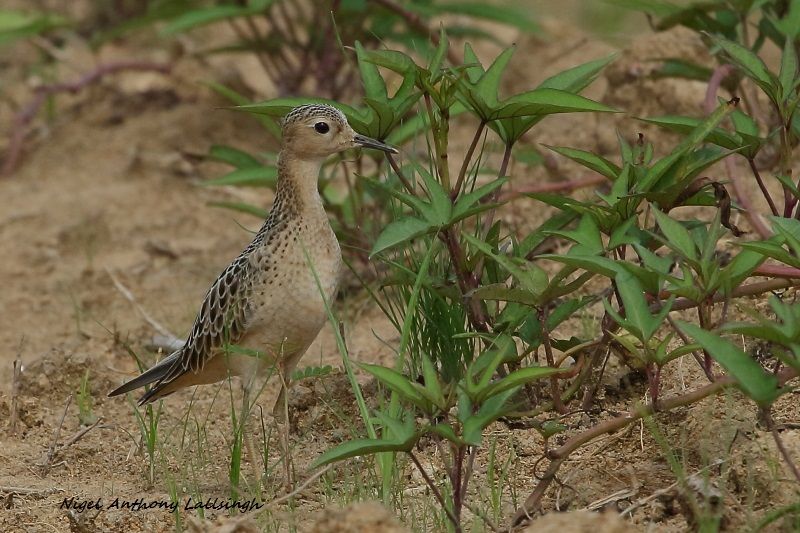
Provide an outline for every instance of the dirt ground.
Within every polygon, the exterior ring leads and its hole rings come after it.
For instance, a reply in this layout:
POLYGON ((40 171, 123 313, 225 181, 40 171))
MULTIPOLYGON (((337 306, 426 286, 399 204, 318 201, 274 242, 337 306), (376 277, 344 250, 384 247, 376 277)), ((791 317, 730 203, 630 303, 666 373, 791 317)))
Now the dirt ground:
MULTIPOLYGON (((170 531, 182 526, 192 531, 300 530, 321 532, 430 530, 430 523, 388 515, 375 503, 338 510, 353 501, 374 499, 374 494, 351 492, 360 472, 358 461, 332 469, 300 491, 291 507, 286 502, 231 520, 224 511, 205 511, 205 522, 191 509, 175 515, 164 509, 92 511, 91 500, 170 501, 171 493, 183 504, 189 498, 229 500, 228 475, 231 439, 230 396, 236 402, 240 392, 225 385, 179 392, 164 402, 159 427, 160 450, 154 465, 148 460, 133 404, 122 398, 106 398, 106 393, 137 372, 130 350, 152 363, 158 356, 146 349, 155 332, 141 311, 173 333, 186 334, 207 286, 251 238, 247 230, 261 225, 257 218, 207 206, 210 201, 237 200, 268 206, 271 199, 265 190, 204 188, 197 183, 219 175, 221 167, 192 158, 219 142, 254 151, 266 149, 262 131, 249 116, 219 109, 224 103, 200 83, 209 80, 247 84, 248 64, 232 60, 183 58, 168 76, 151 73, 121 73, 73 96, 58 99, 53 119, 35 130, 16 173, 0 180, 0 282, 0 531, 170 531), (76 395, 86 375, 97 425, 83 435, 76 395), (63 507, 70 498, 90 505, 81 513, 63 507), (14 360, 22 365, 15 379, 14 360)), ((530 531, 683 531, 691 529, 676 482, 652 431, 637 423, 626 430, 601 438, 577 452, 562 467, 559 485, 545 497, 546 514, 530 531), (633 504, 637 506, 625 519, 599 513, 563 514, 558 511, 581 509, 619 511, 633 504)), ((725 530, 738 531, 768 510, 800 498, 767 433, 757 423, 755 409, 735 392, 660 416, 658 430, 680 452, 686 474, 706 475, 725 500, 725 530)), ((648 60, 669 48, 671 55, 702 57, 706 50, 689 32, 638 37, 632 42, 586 94, 637 115, 697 112, 705 95, 704 83, 646 80, 648 60)), ((309 477, 308 465, 322 452, 360 430, 346 425, 358 418, 349 384, 340 369, 327 377, 298 385, 291 398, 297 431, 291 435, 292 459, 298 481, 309 477)), ((506 90, 527 88, 562 69, 618 50, 561 22, 544 23, 560 39, 555 43, 538 38, 519 38, 506 90)), ((357 361, 390 363, 399 336, 377 308, 355 289, 342 295, 336 307, 346 323, 351 357, 357 361)), ((525 142, 579 147, 614 155, 617 127, 625 136, 648 130, 628 117, 559 116, 544 121, 525 142)), ((498 422, 488 434, 499 464, 509 463, 508 483, 518 505, 532 489, 544 443, 537 432, 511 429, 498 422)), ((603 414, 570 416, 562 439, 627 408, 637 399, 618 368, 605 384, 603 414)), ((800 462, 800 414, 795 393, 775 410, 791 453, 800 462)), ((29 76, 9 54, 0 57, 7 74, 3 88, 17 104, 30 98, 29 76)), ((342 365, 332 331, 327 325, 300 365, 342 365)), ((262 495, 265 503, 284 494, 279 459, 272 449, 266 475, 257 473, 259 463, 247 454, 242 477, 268 476, 273 490, 262 495)), ((166 61, 164 52, 140 43, 103 47, 102 60, 131 57, 166 61)), ((548 215, 524 199, 512 205, 503 216, 515 227, 531 227, 548 215)), ((664 395, 703 384, 694 367, 674 366, 665 377, 664 395)), ((407 509, 430 507, 431 498, 417 472, 407 467, 407 509)), ((78 41, 68 46, 70 57, 62 73, 68 80, 97 59, 78 41)), ((552 171, 513 164, 513 187, 555 179, 552 171)), ((268 412, 279 387, 275 379, 267 384, 258 402, 268 412)), ((476 479, 486 479, 487 450, 476 461, 476 479)), ((2 134, 7 135, 11 109, 0 103, 2 134)), ((275 444, 271 417, 264 415, 266 442, 275 444)), ((375 403, 374 386, 360 374, 370 405, 375 403)), ((455 133, 454 152, 469 141, 470 133, 455 133)), ((489 498, 488 488, 475 482, 473 498, 489 498)), ((516 506, 507 497, 501 504, 507 518, 516 506)), ((431 446, 419 452, 428 463, 436 458, 431 446)), ((560 176, 575 168, 556 159, 560 176)), ((476 532, 482 521, 468 512, 476 532)), ((497 49, 479 49, 487 59, 497 49)))

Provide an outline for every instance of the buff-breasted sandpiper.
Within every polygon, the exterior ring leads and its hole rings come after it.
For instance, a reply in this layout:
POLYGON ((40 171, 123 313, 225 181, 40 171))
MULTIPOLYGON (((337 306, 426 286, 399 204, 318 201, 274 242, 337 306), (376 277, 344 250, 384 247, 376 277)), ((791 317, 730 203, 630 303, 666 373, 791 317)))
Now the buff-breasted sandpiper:
MULTIPOLYGON (((242 376, 247 390, 253 378, 279 366, 286 384, 299 360, 317 336, 327 317, 324 300, 331 301, 336 293, 342 262, 339 244, 331 227, 318 191, 318 176, 324 160, 330 155, 358 146, 396 153, 395 149, 379 141, 357 134, 348 123, 343 113, 331 106, 314 104, 297 107, 287 114, 282 123, 283 141, 278 161, 278 177, 273 207, 254 239, 220 275, 207 292, 185 344, 140 375, 111 392, 109 396, 119 395, 149 384, 154 384, 139 400, 140 406, 190 386, 219 382, 231 375, 242 376), (263 356, 257 357, 229 349, 231 345, 261 352, 263 356)), ((275 408, 282 402, 285 391, 283 387, 275 408)))

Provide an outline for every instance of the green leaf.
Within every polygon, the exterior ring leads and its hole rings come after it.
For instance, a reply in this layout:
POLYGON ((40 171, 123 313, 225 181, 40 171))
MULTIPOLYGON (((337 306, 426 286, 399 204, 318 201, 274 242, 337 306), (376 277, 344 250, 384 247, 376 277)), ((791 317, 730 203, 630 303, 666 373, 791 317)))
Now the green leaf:
POLYGON ((505 4, 502 7, 481 2, 474 2, 446 0, 434 2, 411 2, 407 4, 408 9, 419 12, 427 16, 440 15, 460 15, 502 23, 532 33, 537 32, 539 28, 531 16, 531 10, 523 7, 505 4))
POLYGON ((429 404, 427 400, 410 380, 395 370, 378 365, 362 363, 358 363, 361 368, 371 374, 380 382, 393 391, 401 395, 405 400, 410 402, 426 412, 429 411, 429 404))
POLYGON ((500 364, 517 359, 517 350, 516 345, 512 337, 507 334, 502 333, 491 339, 492 345, 485 350, 470 364, 467 373, 468 380, 467 381, 469 392, 474 396, 488 386, 496 371, 500 364), (471 379, 474 377, 478 378, 478 382, 472 386, 471 379))
POLYGON ((548 259, 575 267, 581 268, 587 271, 602 275, 609 278, 613 278, 619 273, 623 271, 622 267, 614 261, 608 258, 600 256, 576 256, 553 254, 544 254, 537 257, 541 259, 548 259))
POLYGON ((569 250, 569 255, 577 255, 582 256, 602 254, 605 250, 601 235, 600 230, 594 218, 590 216, 585 216, 580 219, 576 228, 571 230, 555 230, 550 232, 551 234, 561 236, 576 242, 578 246, 574 246, 569 250))
POLYGON ((793 97, 797 97, 795 89, 798 82, 797 78, 798 70, 798 60, 795 47, 795 43, 793 39, 786 39, 786 43, 784 47, 778 80, 779 84, 782 104, 787 104, 793 97))
POLYGON ((427 354, 422 354, 422 361, 424 384, 424 389, 428 394, 429 401, 441 409, 445 409, 445 402, 441 386, 439 380, 439 376, 430 358, 427 354))
POLYGON ((800 1, 796 0, 790 0, 788 7, 788 12, 780 19, 775 21, 775 26, 787 37, 789 38, 785 40, 790 42, 795 41, 800 31, 800 1))
POLYGON ((535 230, 526 236, 520 243, 518 247, 518 252, 521 257, 527 256, 538 246, 547 239, 551 231, 563 228, 579 216, 578 213, 571 210, 562 210, 551 217, 535 230))
POLYGON ((272 187, 276 184, 277 178, 277 169, 273 167, 258 166, 238 169, 221 177, 205 181, 201 185, 208 186, 244 186, 267 187, 272 187))
POLYGON ((476 203, 486 196, 490 194, 507 182, 509 178, 499 178, 475 189, 471 192, 460 196, 456 202, 449 223, 451 224, 463 218, 463 214, 467 212, 476 203))
POLYGON ((500 79, 512 56, 515 50, 514 46, 504 49, 486 71, 477 84, 475 88, 478 93, 489 106, 494 107, 499 103, 499 91, 500 79))
MULTIPOLYGON (((625 313, 626 323, 633 326, 631 333, 637 336, 643 343, 648 342, 655 332, 661 326, 661 319, 654 317, 649 310, 649 305, 644 296, 645 292, 638 279, 626 270, 615 276, 616 286, 622 300, 625 313)), ((672 305, 666 305, 667 312, 672 305)))
MULTIPOLYGON (((212 82, 207 82, 204 84, 221 96, 237 106, 242 106, 249 105, 250 101, 247 97, 224 85, 212 82)), ((253 117, 261 124, 261 126, 277 140, 281 140, 281 127, 271 118, 257 114, 253 117)))
POLYGON ((498 381, 496 381, 480 391, 475 401, 479 403, 498 394, 503 393, 511 389, 515 389, 523 385, 531 382, 564 371, 560 369, 545 367, 529 367, 514 371, 498 381))
POLYGON ((469 296, 485 300, 514 302, 532 306, 535 306, 541 303, 538 296, 527 290, 516 288, 509 288, 503 283, 485 285, 469 292, 469 296))
POLYGON ((460 445, 466 443, 459 437, 458 437, 453 428, 449 425, 441 423, 430 427, 426 428, 426 433, 432 433, 436 434, 453 443, 460 445))
POLYGON ((432 225, 443 226, 449 222, 453 206, 451 199, 440 183, 425 169, 417 164, 417 169, 423 180, 428 193, 435 216, 427 219, 432 225))
POLYGON ((538 295, 546 288, 548 281, 547 275, 545 271, 533 263, 517 258, 510 257, 493 251, 491 246, 466 232, 462 232, 464 239, 476 248, 486 255, 490 257, 500 265, 519 282, 520 286, 534 294, 538 295))
POLYGON ((502 102, 499 108, 491 114, 491 119, 496 119, 537 115, 547 115, 560 113, 583 112, 620 112, 615 109, 581 96, 565 91, 555 89, 543 88, 526 92, 513 96, 502 102))
POLYGON ((325 452, 321 455, 311 464, 310 468, 314 469, 327 464, 358 456, 362 456, 385 452, 402 452, 412 450, 417 439, 415 435, 404 441, 392 439, 391 440, 373 439, 361 439, 345 442, 325 452))
MULTIPOLYGON (((687 117, 667 115, 667 116, 648 118, 638 118, 639 121, 657 125, 669 130, 684 134, 688 134, 704 122, 700 119, 687 117)), ((730 150, 734 150, 739 149, 742 145, 742 140, 735 135, 720 128, 715 128, 707 134, 706 140, 717 145, 730 150)))
POLYGON ((223 208, 252 215, 262 219, 265 219, 268 215, 268 211, 265 209, 245 203, 237 202, 215 201, 217 202, 208 202, 207 206, 223 208))
POLYGON ((572 148, 551 146, 544 144, 545 147, 578 163, 585 167, 602 175, 613 181, 618 177, 621 171, 620 167, 604 158, 591 152, 572 148))
POLYGON ((394 50, 362 50, 362 55, 364 60, 377 65, 406 76, 414 74, 417 69, 417 66, 412 58, 406 54, 402 52, 394 50))
POLYGON ((307 379, 313 379, 323 377, 329 375, 333 371, 333 367, 330 365, 325 365, 321 366, 311 366, 296 370, 292 374, 292 382, 307 379))
POLYGON ((656 79, 676 77, 699 81, 707 82, 713 73, 712 69, 697 64, 692 62, 674 58, 664 59, 661 65, 654 70, 650 76, 656 79))
POLYGON ((738 286, 759 266, 765 261, 765 257, 761 254, 757 252, 748 250, 744 250, 735 256, 732 261, 721 270, 721 279, 729 281, 731 289, 738 286))
POLYGON ((0 46, 17 40, 26 38, 35 35, 39 35, 49 30, 68 25, 68 20, 57 15, 49 13, 24 12, 20 11, 4 9, 0 9, 0 46))
POLYGON ((239 169, 245 168, 262 167, 262 163, 257 158, 246 152, 226 145, 212 145, 207 156, 211 159, 226 163, 239 169))
POLYGON ((764 63, 757 55, 747 48, 733 41, 728 40, 722 37, 711 35, 710 37, 716 45, 720 47, 730 58, 735 65, 748 77, 752 79, 773 101, 777 101, 776 82, 764 63))
POLYGON ((694 241, 686 228, 679 222, 673 219, 666 214, 657 209, 652 210, 659 227, 664 236, 664 241, 667 246, 678 253, 684 258, 694 261, 697 261, 697 251, 694 241))
POLYGON ((370 98, 387 100, 388 96, 386 85, 375 64, 368 60, 363 47, 359 41, 355 41, 355 46, 358 64, 361 77, 364 87, 366 97, 370 98))
POLYGON ((405 242, 423 235, 438 228, 432 225, 428 222, 415 217, 407 217, 395 221, 389 224, 381 233, 374 245, 370 255, 372 257, 381 252, 405 242))
POLYGON ((701 328, 693 324, 678 321, 678 327, 686 334, 693 338, 728 372, 736 379, 740 387, 750 398, 763 407, 770 405, 778 397, 777 380, 773 375, 766 373, 752 357, 731 342, 701 328))
POLYGON ((475 446, 479 446, 482 439, 482 433, 485 428, 494 421, 504 415, 507 411, 506 402, 518 392, 518 388, 513 388, 495 395, 482 404, 477 413, 470 416, 464 421, 462 433, 464 441, 475 446))
MULTIPOLYGON (((686 168, 689 160, 686 156, 694 151, 703 141, 736 107, 736 99, 720 106, 691 132, 672 152, 655 163, 648 170, 646 176, 638 181, 635 186, 636 191, 646 193, 655 190, 660 190, 674 184, 679 179, 684 178, 687 174, 686 168)), ((717 154, 717 157, 723 157, 728 154, 717 154)))
POLYGON ((746 250, 750 250, 761 255, 772 258, 793 267, 800 268, 800 259, 794 256, 779 244, 769 241, 755 241, 740 243, 739 245, 746 250))
POLYGON ((576 93, 581 91, 595 80, 599 73, 619 55, 615 53, 603 58, 588 62, 561 72, 545 80, 537 86, 538 89, 551 88, 576 93))
POLYGON ((431 82, 434 83, 439 79, 444 61, 446 57, 449 46, 449 42, 443 24, 440 29, 439 39, 439 43, 430 60, 428 66, 428 70, 431 75, 431 82))
POLYGON ((264 11, 268 5, 272 3, 272 0, 267 2, 258 2, 259 5, 248 6, 230 5, 218 5, 195 9, 173 19, 163 30, 164 35, 169 35, 186 31, 197 27, 232 18, 250 16, 258 14, 264 11))

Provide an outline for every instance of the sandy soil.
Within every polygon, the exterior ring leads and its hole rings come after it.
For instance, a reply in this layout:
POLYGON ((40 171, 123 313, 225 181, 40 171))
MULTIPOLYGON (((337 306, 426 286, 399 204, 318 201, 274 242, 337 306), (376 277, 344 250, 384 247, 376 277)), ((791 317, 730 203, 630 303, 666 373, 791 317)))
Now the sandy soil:
MULTIPOLYGON (((243 228, 258 228, 258 219, 207 206, 210 201, 243 200, 267 206, 271 196, 264 190, 226 190, 198 187, 199 181, 219 175, 220 167, 192 158, 217 142, 254 150, 267 149, 261 131, 249 117, 218 109, 223 103, 197 81, 232 81, 239 66, 183 59, 169 76, 146 73, 118 75, 72 97, 57 99, 55 119, 35 131, 18 171, 0 181, 0 236, 2 292, 0 298, 0 531, 170 531, 177 526, 196 531, 247 531, 293 525, 314 532, 427 529, 382 513, 376 503, 339 512, 336 508, 351 501, 374 499, 368 492, 343 494, 361 474, 358 460, 330 471, 299 494, 292 509, 284 503, 232 520, 224 512, 206 511, 204 521, 192 510, 176 516, 163 509, 93 511, 91 501, 170 501, 170 490, 182 504, 194 497, 228 499, 228 462, 231 439, 230 405, 239 398, 238 387, 208 387, 177 393, 164 403, 159 424, 159 452, 154 466, 145 452, 134 408, 122 398, 106 398, 106 392, 137 372, 130 350, 152 363, 157 356, 146 349, 155 331, 113 281, 119 280, 153 319, 176 334, 185 334, 208 284, 251 238, 243 228), (97 425, 83 435, 77 400, 70 400, 87 375, 97 425), (90 502, 85 513, 63 508, 71 498, 74 503, 90 502), (21 373, 14 378, 13 361, 21 362, 21 373)), ((639 425, 599 439, 572 456, 562 467, 560 485, 545 498, 546 516, 535 531, 683 531, 690 527, 674 477, 652 432, 639 425), (641 505, 625 520, 594 513, 563 515, 554 511, 592 508, 617 512, 638 501, 641 505)), ((679 451, 688 476, 712 465, 710 477, 725 496, 725 527, 732 532, 779 502, 797 501, 798 493, 777 457, 773 442, 757 423, 754 409, 734 392, 660 417, 659 430, 679 451)), ((667 47, 675 54, 702 54, 689 35, 681 34, 637 39, 587 94, 636 114, 692 113, 705 95, 702 84, 682 83, 654 84, 642 75, 642 62, 667 47)), ((300 481, 308 476, 307 466, 324 450, 360 431, 350 386, 341 371, 297 386, 291 400, 297 430, 291 437, 293 466, 300 481)), ((526 88, 561 69, 615 51, 610 45, 592 40, 565 25, 549 24, 562 37, 556 45, 537 39, 520 39, 507 91, 526 88)), ((643 128, 626 117, 559 117, 545 121, 525 142, 573 146, 613 155, 616 143, 615 127, 630 135, 643 128)), ((351 355, 356 361, 389 362, 398 335, 358 291, 349 291, 336 305, 346 322, 351 355)), ((519 504, 532 489, 543 443, 539 434, 495 424, 487 437, 496 440, 497 465, 510 461, 509 482, 519 504)), ((565 421, 569 430, 550 445, 629 407, 638 388, 626 387, 621 365, 602 391, 604 413, 574 415, 565 421)), ((248 482, 267 475, 264 502, 284 494, 274 432, 268 434, 270 449, 266 475, 260 461, 248 454, 241 473, 248 482)), ((300 365, 342 365, 331 331, 327 326, 300 365)), ((665 378, 665 394, 702 384, 702 377, 688 365, 671 368, 665 378)), ((510 224, 525 229, 548 215, 520 200, 503 215, 510 224)), ((431 498, 417 472, 407 465, 408 508, 424 508, 431 498)), ((514 187, 555 179, 552 172, 513 164, 514 187)), ((105 59, 132 55, 160 60, 164 54, 139 42, 139 47, 105 50, 105 59)), ((16 70, 9 91, 18 102, 26 100, 28 74, 16 70)), ((798 423, 796 395, 778 406, 780 423, 798 423)), ((795 457, 800 459, 800 429, 782 432, 795 457)), ((267 413, 279 386, 268 382, 259 402, 267 413)), ((93 60, 78 43, 74 54, 76 71, 93 60)), ((375 386, 359 375, 369 403, 376 402, 375 386)), ((486 452, 476 462, 476 478, 486 475, 486 452)), ((488 486, 473 484, 474 498, 489 498, 488 486)), ((454 148, 468 143, 471 132, 455 133, 454 148)), ((419 451, 426 463, 437 460, 433 446, 419 451)), ((568 175, 575 167, 558 160, 559 176, 568 175)), ((501 510, 511 514, 514 504, 505 499, 501 510)), ((0 105, 0 117, 10 117, 9 108, 0 105)), ((481 519, 469 514, 476 532, 481 519)))

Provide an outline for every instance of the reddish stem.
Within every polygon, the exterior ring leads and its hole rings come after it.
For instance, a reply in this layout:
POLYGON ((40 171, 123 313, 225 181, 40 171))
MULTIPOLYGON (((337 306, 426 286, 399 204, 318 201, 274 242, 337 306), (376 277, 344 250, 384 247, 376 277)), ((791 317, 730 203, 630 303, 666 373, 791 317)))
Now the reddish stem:
POLYGON ((107 75, 126 70, 153 71, 168 73, 171 67, 167 64, 155 63, 143 60, 128 60, 100 65, 93 70, 83 75, 74 81, 43 85, 36 88, 32 100, 16 113, 12 121, 8 145, 5 160, 0 171, 0 176, 10 175, 16 168, 23 146, 25 137, 28 132, 28 127, 48 98, 58 93, 76 93, 88 86, 99 81, 107 75))

